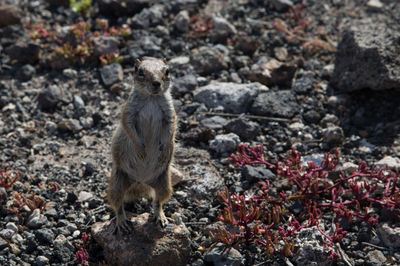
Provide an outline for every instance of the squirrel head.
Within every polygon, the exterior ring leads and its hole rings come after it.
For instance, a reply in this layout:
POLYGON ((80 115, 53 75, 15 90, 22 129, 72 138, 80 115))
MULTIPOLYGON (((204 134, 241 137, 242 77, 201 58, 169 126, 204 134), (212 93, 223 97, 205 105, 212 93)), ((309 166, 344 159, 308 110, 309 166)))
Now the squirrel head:
POLYGON ((171 79, 168 66, 164 60, 159 59, 151 57, 145 57, 140 60, 136 61, 134 74, 135 88, 139 89, 142 92, 151 95, 160 95, 166 92, 170 87, 171 83, 171 79))

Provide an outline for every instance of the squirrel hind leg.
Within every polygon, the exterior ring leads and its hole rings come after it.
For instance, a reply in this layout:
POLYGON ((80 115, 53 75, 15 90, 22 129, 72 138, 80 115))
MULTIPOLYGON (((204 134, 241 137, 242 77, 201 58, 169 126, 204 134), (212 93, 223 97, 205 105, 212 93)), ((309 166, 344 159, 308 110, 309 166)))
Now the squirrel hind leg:
POLYGON ((172 194, 172 188, 170 176, 170 172, 167 168, 156 180, 153 185, 151 185, 155 191, 155 196, 153 202, 154 214, 154 218, 155 222, 161 226, 163 229, 168 223, 168 221, 164 213, 163 208, 163 204, 171 198, 172 194))
POLYGON ((124 207, 124 197, 130 186, 129 177, 125 172, 119 169, 113 169, 108 192, 108 200, 115 213, 116 217, 116 225, 114 230, 114 234, 118 234, 120 235, 127 232, 129 233, 131 231, 132 227, 126 215, 124 207))

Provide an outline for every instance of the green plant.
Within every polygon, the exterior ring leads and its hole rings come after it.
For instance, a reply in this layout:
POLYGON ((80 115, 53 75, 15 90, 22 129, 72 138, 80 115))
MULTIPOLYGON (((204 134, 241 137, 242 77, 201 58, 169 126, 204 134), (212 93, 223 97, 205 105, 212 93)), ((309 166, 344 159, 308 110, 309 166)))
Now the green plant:
POLYGON ((78 1, 74 0, 70 0, 70 4, 72 8, 73 11, 82 15, 84 15, 88 13, 92 8, 92 0, 84 0, 78 1))
POLYGON ((119 55, 119 53, 110 53, 112 54, 104 55, 100 56, 99 60, 103 66, 108 65, 114 63, 122 63, 123 59, 122 56, 119 55))

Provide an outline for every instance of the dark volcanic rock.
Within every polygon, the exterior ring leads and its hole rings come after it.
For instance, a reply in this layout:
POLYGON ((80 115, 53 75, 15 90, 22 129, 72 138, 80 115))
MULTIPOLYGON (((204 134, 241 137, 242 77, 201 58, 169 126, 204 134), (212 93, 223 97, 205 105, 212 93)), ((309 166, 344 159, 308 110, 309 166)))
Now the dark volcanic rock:
POLYGON ((38 104, 41 110, 47 111, 48 110, 54 109, 57 105, 57 104, 61 99, 61 94, 62 94, 61 90, 58 86, 54 85, 52 85, 48 87, 43 89, 38 96, 38 104))
POLYGON ((383 24, 367 19, 354 22, 352 27, 343 32, 341 41, 336 55, 335 68, 331 81, 332 86, 339 91, 353 91, 365 88, 369 88, 373 90, 382 90, 400 87, 400 60, 399 56, 400 44, 400 32, 390 28, 388 24, 383 24))
POLYGON ((120 17, 122 15, 128 15, 126 16, 133 15, 139 12, 144 8, 149 6, 152 2, 149 0, 101 0, 97 1, 99 8, 100 13, 104 15, 108 15, 120 17))
POLYGON ((189 233, 187 229, 183 224, 179 225, 169 224, 165 229, 161 230, 156 225, 149 220, 149 214, 145 213, 130 219, 134 233, 121 236, 114 235, 112 232, 115 224, 108 222, 95 224, 92 228, 92 234, 95 240, 103 247, 106 260, 111 264, 124 265, 133 265, 140 261, 140 265, 186 265, 190 252, 190 244, 189 233))
POLYGON ((11 46, 6 49, 6 53, 9 55, 12 60, 15 60, 20 63, 27 63, 29 64, 37 62, 39 58, 40 47, 38 44, 32 43, 19 42, 11 46))
POLYGON ((228 123, 225 127, 228 130, 236 134, 242 139, 247 141, 248 140, 253 140, 258 135, 260 128, 259 124, 255 122, 251 121, 249 121, 241 117, 234 119, 228 123))
POLYGON ((279 117, 288 118, 292 118, 295 114, 299 112, 300 107, 297 103, 294 95, 292 91, 286 90, 281 91, 272 91, 261 93, 257 96, 250 110, 253 114, 258 115, 279 117))

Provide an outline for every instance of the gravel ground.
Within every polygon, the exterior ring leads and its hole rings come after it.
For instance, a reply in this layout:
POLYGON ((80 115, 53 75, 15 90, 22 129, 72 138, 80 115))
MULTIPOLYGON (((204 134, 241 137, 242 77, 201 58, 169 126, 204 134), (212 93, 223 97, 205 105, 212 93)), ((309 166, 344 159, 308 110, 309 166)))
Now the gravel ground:
MULTIPOLYGON (((285 158, 292 146, 311 160, 318 160, 322 154, 340 147, 343 161, 356 163, 362 160, 372 164, 388 156, 392 169, 400 168, 399 102, 400 72, 398 58, 400 5, 397 1, 335 0, 314 1, 284 0, 182 0, 160 1, 135 0, 119 1, 94 0, 87 13, 82 5, 69 6, 69 1, 37 0, 0 0, 0 165, 16 175, 19 170, 22 177, 10 187, 0 190, 0 265, 77 265, 76 252, 83 246, 88 250, 90 265, 106 264, 102 246, 92 240, 84 246, 81 236, 89 233, 93 224, 110 220, 114 215, 106 200, 107 179, 110 173, 110 138, 118 122, 120 106, 126 99, 133 84, 131 76, 135 60, 144 56, 165 58, 170 66, 174 82, 171 90, 179 121, 175 167, 182 172, 183 180, 174 187, 175 194, 165 207, 167 217, 177 212, 190 233, 190 256, 187 265, 282 265, 318 263, 325 265, 396 265, 400 259, 400 222, 382 211, 379 223, 390 223, 388 232, 394 243, 388 245, 382 232, 362 222, 348 223, 345 229, 349 232, 341 243, 344 255, 336 261, 317 258, 275 256, 270 258, 257 246, 238 246, 227 255, 221 255, 207 232, 218 220, 218 212, 223 208, 215 193, 228 187, 230 191, 243 192, 257 187, 257 181, 271 174, 264 168, 241 170, 228 163, 227 158, 243 141, 252 145, 264 144, 267 161, 285 158), (87 25, 92 28, 81 35, 87 25), (117 56, 103 56, 113 53, 117 56)), ((145 199, 127 207, 133 213, 151 212, 151 208, 145 199)), ((326 225, 331 223, 331 216, 322 219, 326 225)))

